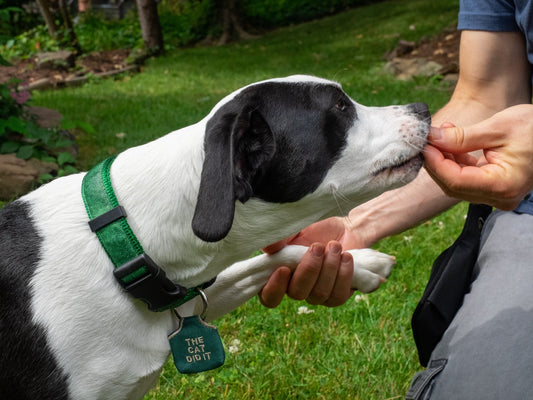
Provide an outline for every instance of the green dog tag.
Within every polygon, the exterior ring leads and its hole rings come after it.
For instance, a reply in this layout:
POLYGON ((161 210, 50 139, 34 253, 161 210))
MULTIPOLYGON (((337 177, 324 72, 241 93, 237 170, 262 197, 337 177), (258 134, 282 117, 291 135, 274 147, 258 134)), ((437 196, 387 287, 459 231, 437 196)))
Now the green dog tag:
POLYGON ((225 360, 225 355, 222 342, 216 327, 203 321, 200 316, 189 316, 181 319, 180 327, 168 337, 175 365, 179 372, 185 374, 196 373, 214 369, 223 365, 225 360))

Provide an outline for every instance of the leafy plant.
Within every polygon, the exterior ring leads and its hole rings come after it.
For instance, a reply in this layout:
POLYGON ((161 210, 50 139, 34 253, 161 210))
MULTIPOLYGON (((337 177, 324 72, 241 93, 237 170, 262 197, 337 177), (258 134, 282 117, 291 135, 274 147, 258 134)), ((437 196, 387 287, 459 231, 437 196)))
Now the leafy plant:
MULTIPOLYGON (((59 167, 58 177, 78 171, 74 166, 76 159, 71 153, 64 150, 74 144, 74 140, 65 134, 65 129, 80 128, 90 132, 95 131, 89 124, 69 122, 63 122, 60 127, 50 128, 41 127, 26 106, 30 99, 30 93, 26 91, 18 91, 18 81, 11 81, 5 84, 0 84, 0 154, 14 153, 18 157, 25 160, 32 158, 37 158, 42 160, 56 163, 59 167)), ((54 177, 48 174, 41 177, 41 181, 49 181, 54 177)))
MULTIPOLYGON (((10 24, 13 14, 18 14, 22 13, 22 9, 15 7, 11 6, 11 7, 0 8, 0 43, 3 43, 8 40, 11 36, 4 34, 12 29, 11 28, 10 24)), ((0 6, 3 4, 0 0, 0 6)))
POLYGON ((137 48, 142 46, 142 41, 140 25, 136 13, 130 11, 123 20, 107 20, 98 14, 94 13, 86 13, 85 15, 79 16, 75 28, 80 44, 85 52, 108 50, 120 48, 137 48))
POLYGON ((9 39, 0 49, 0 53, 8 60, 19 59, 26 59, 31 57, 41 51, 57 51, 62 48, 62 44, 57 40, 51 37, 50 36, 45 25, 39 25, 13 38, 9 39))

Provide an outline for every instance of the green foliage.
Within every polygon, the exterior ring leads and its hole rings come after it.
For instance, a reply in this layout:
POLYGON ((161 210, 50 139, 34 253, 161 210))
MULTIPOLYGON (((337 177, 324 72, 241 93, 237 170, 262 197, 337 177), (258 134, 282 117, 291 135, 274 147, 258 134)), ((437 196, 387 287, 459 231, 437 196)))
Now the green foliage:
MULTIPOLYGON (((220 33, 220 28, 217 24, 217 9, 215 0, 190 0, 184 1, 162 0, 158 8, 166 50, 195 43, 211 35, 215 36, 220 33)), ((241 0, 241 13, 247 24, 259 28, 270 28, 313 19, 338 12, 342 10, 369 2, 368 0, 241 0)), ((107 20, 98 14, 88 13, 77 17, 74 29, 81 47, 85 52, 100 51, 121 48, 133 49, 142 48, 143 44, 137 12, 131 11, 123 20, 107 20)), ((41 23, 14 38, 2 42, 0 37, 0 52, 5 59, 28 58, 40 51, 56 51, 62 48, 68 48, 68 45, 50 37, 45 25, 41 23)), ((16 8, 10 8, 11 12, 0 10, 0 21, 7 20, 16 8)), ((60 33, 59 37, 69 37, 60 33)))
POLYGON ((26 12, 21 8, 32 0, 0 0, 0 44, 5 43, 5 41, 25 31, 38 23, 40 16, 37 14, 26 12))
POLYGON ((31 57, 41 51, 57 51, 64 47, 59 41, 51 37, 50 36, 45 25, 39 25, 17 36, 6 41, 5 45, 0 47, 0 52, 7 60, 20 59, 26 59, 31 57))
POLYGON ((319 1, 311 0, 240 0, 243 9, 243 13, 250 24, 263 27, 269 27, 280 26, 292 23, 307 21, 343 10, 348 8, 362 5, 369 2, 368 0, 323 0, 319 1))
POLYGON ((123 20, 107 20, 95 13, 88 13, 78 18, 75 30, 82 49, 86 52, 108 50, 122 48, 128 48, 130 49, 142 47, 142 41, 140 25, 136 13, 130 12, 123 20))
MULTIPOLYGON (((78 171, 74 166, 76 159, 72 154, 62 149, 73 145, 73 140, 64 135, 64 129, 82 128, 89 132, 95 131, 88 123, 63 122, 62 127, 50 128, 43 128, 36 122, 34 117, 28 112, 27 105, 30 99, 30 93, 17 90, 18 81, 12 81, 6 84, 0 84, 0 154, 14 153, 19 158, 26 160, 34 158, 56 163, 60 167, 58 177, 78 171)), ((51 180, 53 176, 41 176, 41 182, 51 180)))
POLYGON ((168 0, 162 0, 159 6, 159 12, 165 43, 173 47, 177 47, 187 45, 203 39, 211 28, 213 22, 213 18, 216 11, 213 0, 203 1, 194 0, 179 2, 168 0))
MULTIPOLYGON (((0 43, 1 44, 5 43, 12 35, 10 33, 12 32, 11 23, 13 16, 18 15, 22 13, 22 9, 12 6, 10 7, 0 8, 0 43)), ((0 0, 0 7, 3 5, 0 0)))

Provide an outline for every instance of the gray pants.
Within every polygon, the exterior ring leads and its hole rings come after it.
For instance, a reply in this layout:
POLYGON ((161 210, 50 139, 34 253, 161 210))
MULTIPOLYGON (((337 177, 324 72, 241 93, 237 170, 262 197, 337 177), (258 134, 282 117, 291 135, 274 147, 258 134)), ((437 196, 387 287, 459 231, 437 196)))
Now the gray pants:
POLYGON ((406 398, 420 400, 518 400, 533 399, 533 215, 496 211, 491 214, 483 228, 479 258, 474 270, 475 278, 470 293, 466 295, 463 304, 432 354, 428 368, 415 376, 406 398))

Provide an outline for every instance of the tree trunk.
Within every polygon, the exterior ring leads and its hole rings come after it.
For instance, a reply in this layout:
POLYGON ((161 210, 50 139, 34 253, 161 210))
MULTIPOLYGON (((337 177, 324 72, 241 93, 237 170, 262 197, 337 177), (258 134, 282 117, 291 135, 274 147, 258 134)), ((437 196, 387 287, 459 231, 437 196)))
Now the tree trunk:
POLYGON ((53 38, 57 38, 58 34, 58 27, 56 24, 55 19, 51 10, 51 5, 49 0, 36 0, 40 11, 47 26, 49 34, 53 38))
POLYGON ((71 16, 68 8, 66 0, 59 0, 58 4, 63 21, 64 26, 67 32, 66 33, 68 40, 68 44, 76 50, 78 54, 82 53, 82 50, 75 32, 74 29, 71 16))
POLYGON ((248 33, 243 27, 239 17, 238 8, 238 4, 236 4, 236 0, 216 0, 216 2, 220 17, 220 21, 223 31, 221 36, 218 41, 218 45, 222 45, 230 42, 234 36, 238 39, 247 40, 256 38, 257 36, 248 33))
POLYGON ((158 55, 164 52, 164 48, 163 37, 158 14, 157 5, 156 0, 136 0, 138 11, 142 35, 147 51, 153 55, 158 55))

